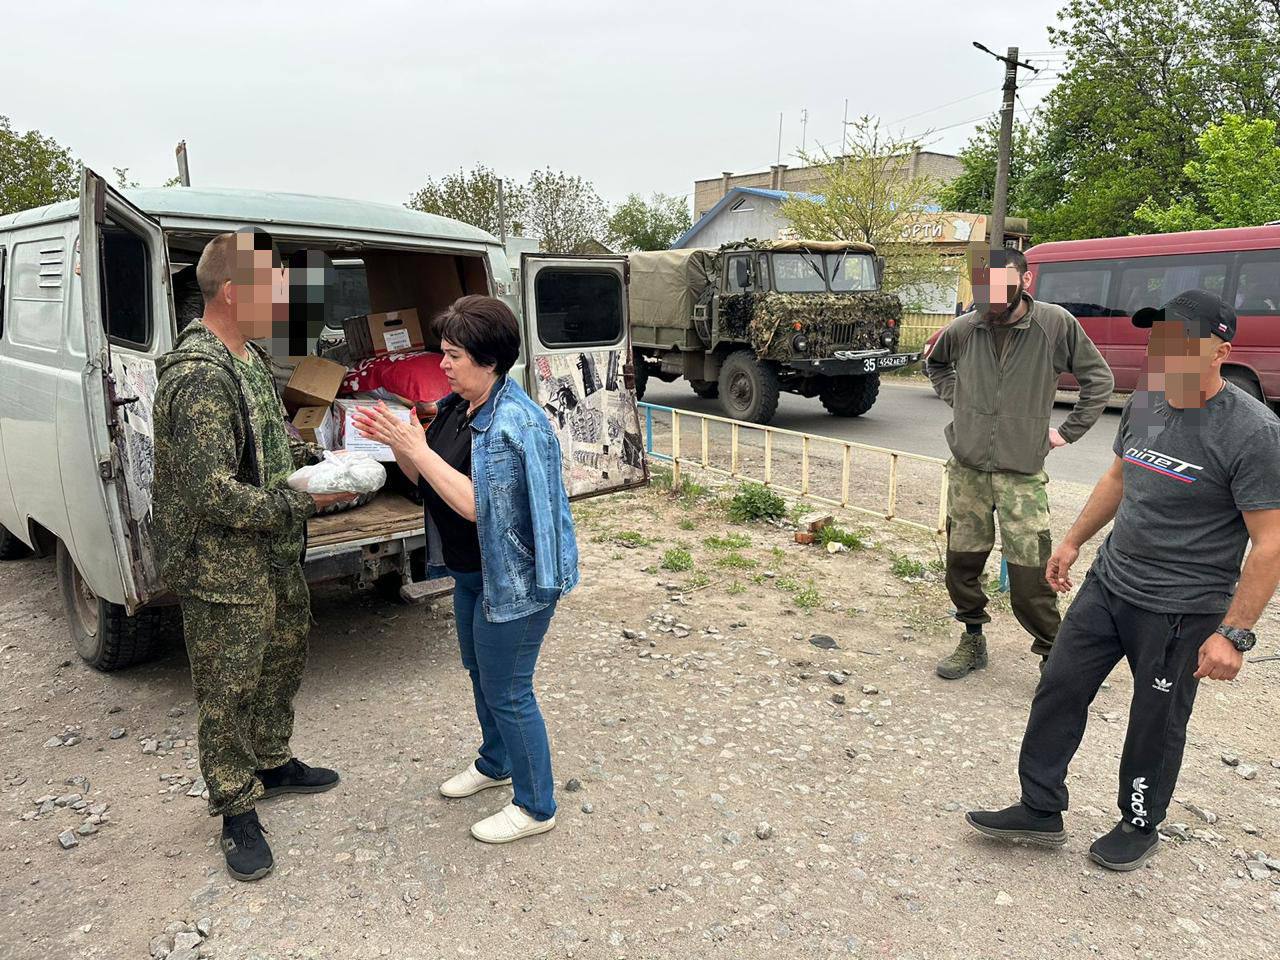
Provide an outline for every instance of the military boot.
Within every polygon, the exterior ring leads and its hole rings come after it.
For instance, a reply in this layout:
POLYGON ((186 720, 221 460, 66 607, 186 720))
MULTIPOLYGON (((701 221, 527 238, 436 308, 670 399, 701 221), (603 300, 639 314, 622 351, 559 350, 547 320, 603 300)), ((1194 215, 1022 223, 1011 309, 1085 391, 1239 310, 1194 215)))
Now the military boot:
POLYGON ((982 633, 973 634, 966 632, 962 636, 955 651, 938 662, 936 669, 937 675, 945 679, 958 679, 975 670, 984 668, 989 664, 985 637, 982 633))

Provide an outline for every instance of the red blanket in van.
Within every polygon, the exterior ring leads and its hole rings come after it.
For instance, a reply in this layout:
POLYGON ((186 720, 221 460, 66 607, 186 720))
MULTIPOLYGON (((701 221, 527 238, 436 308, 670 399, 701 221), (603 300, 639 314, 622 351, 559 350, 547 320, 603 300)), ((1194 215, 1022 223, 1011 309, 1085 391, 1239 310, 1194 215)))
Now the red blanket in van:
POLYGON ((438 353, 414 353, 365 359, 358 362, 347 374, 340 390, 341 396, 376 392, 380 389, 411 401, 427 403, 439 400, 450 392, 450 386, 440 367, 443 356, 438 353))

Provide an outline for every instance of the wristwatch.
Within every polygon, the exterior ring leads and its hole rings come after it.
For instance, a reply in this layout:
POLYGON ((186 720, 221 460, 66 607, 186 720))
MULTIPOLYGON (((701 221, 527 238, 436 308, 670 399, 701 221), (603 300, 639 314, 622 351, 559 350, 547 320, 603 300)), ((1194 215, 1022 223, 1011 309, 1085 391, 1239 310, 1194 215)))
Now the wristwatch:
POLYGON ((1253 631, 1248 629, 1228 626, 1224 624, 1218 627, 1215 633, 1220 634, 1230 641, 1237 650, 1243 653, 1252 650, 1256 643, 1256 636, 1253 631))

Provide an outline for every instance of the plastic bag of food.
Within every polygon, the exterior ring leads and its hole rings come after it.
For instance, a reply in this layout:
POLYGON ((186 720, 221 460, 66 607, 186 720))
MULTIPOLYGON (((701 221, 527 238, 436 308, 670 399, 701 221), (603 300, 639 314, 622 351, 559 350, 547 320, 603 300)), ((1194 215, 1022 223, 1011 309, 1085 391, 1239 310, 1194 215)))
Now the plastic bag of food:
POLYGON ((315 494, 342 493, 371 494, 381 489, 386 482, 387 474, 383 465, 368 455, 355 453, 339 456, 326 450, 323 462, 299 468, 288 479, 288 485, 295 490, 315 494))

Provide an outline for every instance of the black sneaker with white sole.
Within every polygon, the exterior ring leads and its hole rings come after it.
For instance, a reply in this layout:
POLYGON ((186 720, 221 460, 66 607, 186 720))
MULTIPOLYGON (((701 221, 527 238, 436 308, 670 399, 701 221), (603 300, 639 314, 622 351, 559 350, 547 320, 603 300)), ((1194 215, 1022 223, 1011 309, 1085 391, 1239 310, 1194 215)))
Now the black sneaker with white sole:
POLYGON ((1060 813, 1045 813, 1031 810, 1020 802, 1010 807, 997 811, 972 811, 966 814, 966 821, 973 829, 986 836, 1002 840, 1021 841, 1061 847, 1066 842, 1067 836, 1060 813))
POLYGON ((1135 870, 1155 854, 1159 846, 1159 833, 1154 829, 1142 829, 1122 820, 1108 833, 1094 842, 1090 847, 1089 855, 1092 860, 1110 870, 1124 872, 1135 870))
POLYGON ((224 817, 221 838, 221 846, 225 856, 228 873, 234 878, 241 881, 255 881, 265 876, 273 869, 273 855, 264 835, 265 831, 259 820, 255 809, 244 813, 224 817))
POLYGON ((339 784, 340 778, 336 771, 320 767, 312 767, 292 757, 287 763, 274 768, 256 771, 256 775, 264 788, 263 799, 289 793, 306 794, 324 792, 339 784))

